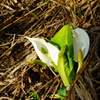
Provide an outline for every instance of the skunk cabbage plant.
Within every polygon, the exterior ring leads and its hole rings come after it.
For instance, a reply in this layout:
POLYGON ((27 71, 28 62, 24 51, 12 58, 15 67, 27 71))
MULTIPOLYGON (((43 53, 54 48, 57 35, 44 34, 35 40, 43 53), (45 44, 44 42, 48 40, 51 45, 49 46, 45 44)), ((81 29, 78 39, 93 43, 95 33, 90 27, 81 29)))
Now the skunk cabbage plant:
POLYGON ((78 66, 77 73, 82 65, 83 61, 83 60, 86 56, 88 52, 89 48, 89 43, 90 43, 88 34, 87 34, 85 30, 80 28, 75 28, 77 29, 72 30, 70 25, 65 25, 55 34, 53 38, 48 42, 44 39, 38 38, 32 38, 26 37, 33 45, 35 49, 37 54, 42 62, 46 64, 47 66, 51 66, 55 68, 55 69, 59 74, 65 86, 66 87, 70 86, 70 85, 73 81, 75 77, 74 66, 74 61, 77 62, 78 62, 78 66))
POLYGON ((43 62, 50 66, 53 66, 55 64, 57 66, 58 59, 59 49, 50 43, 45 41, 44 39, 38 38, 33 38, 25 37, 33 44, 36 51, 36 52, 41 60, 43 62))
POLYGON ((90 44, 89 38, 85 30, 81 29, 82 28, 78 28, 72 31, 74 32, 73 36, 73 40, 74 52, 74 61, 76 61, 77 63, 78 59, 77 61, 78 55, 78 50, 82 49, 80 50, 82 50, 83 58, 84 59, 88 52, 89 48, 89 42, 90 44))

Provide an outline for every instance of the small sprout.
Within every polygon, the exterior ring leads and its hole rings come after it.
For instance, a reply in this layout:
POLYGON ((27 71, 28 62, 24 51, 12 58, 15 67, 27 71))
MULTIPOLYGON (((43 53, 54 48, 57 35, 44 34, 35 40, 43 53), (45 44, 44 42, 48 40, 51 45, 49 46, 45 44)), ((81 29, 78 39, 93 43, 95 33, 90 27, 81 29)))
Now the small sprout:
POLYGON ((82 11, 80 8, 77 8, 76 14, 77 12, 78 16, 81 16, 79 17, 83 16, 82 11))
POLYGON ((36 14, 30 11, 29 12, 33 15, 31 16, 38 17, 36 14))
POLYGON ((0 41, 0 44, 4 44, 4 42, 0 41))
POLYGON ((58 94, 63 96, 66 97, 67 96, 66 91, 66 89, 65 88, 61 88, 58 90, 58 94))
POLYGON ((49 0, 45 0, 45 2, 50 3, 50 1, 49 0))
POLYGON ((30 92, 27 94, 32 95, 32 97, 31 95, 32 99, 37 100, 39 99, 39 95, 38 94, 34 94, 34 92, 30 92))
POLYGON ((65 98, 68 96, 66 92, 66 89, 64 88, 60 88, 57 93, 57 95, 56 93, 54 98, 64 99, 65 98))

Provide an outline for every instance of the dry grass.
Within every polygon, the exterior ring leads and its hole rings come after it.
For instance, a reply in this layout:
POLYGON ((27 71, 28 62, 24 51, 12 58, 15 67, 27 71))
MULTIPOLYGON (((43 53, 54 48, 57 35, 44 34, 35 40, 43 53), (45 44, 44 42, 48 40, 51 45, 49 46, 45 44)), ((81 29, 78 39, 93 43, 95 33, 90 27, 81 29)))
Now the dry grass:
POLYGON ((88 33, 90 37, 91 43, 91 45, 89 53, 87 57, 84 61, 84 65, 80 71, 77 75, 68 94, 68 98, 65 100, 99 100, 100 94, 100 51, 100 47, 99 43, 100 39, 100 4, 99 0, 49 0, 50 2, 49 3, 44 0, 0 0, 0 100, 30 100, 31 96, 29 96, 28 92, 32 91, 39 94, 40 98, 39 100, 54 100, 54 96, 57 91, 60 87, 63 87, 63 85, 59 76, 60 75, 54 76, 52 73, 49 69, 42 66, 36 65, 31 65, 25 62, 25 61, 34 59, 38 58, 31 43, 25 40, 23 36, 36 37, 44 37, 48 39, 49 39, 64 25, 70 23, 75 27, 80 27, 85 28, 85 29, 88 33), (32 12, 38 16, 33 16, 31 12, 32 12), (79 13, 77 12, 81 12, 81 16, 79 13))

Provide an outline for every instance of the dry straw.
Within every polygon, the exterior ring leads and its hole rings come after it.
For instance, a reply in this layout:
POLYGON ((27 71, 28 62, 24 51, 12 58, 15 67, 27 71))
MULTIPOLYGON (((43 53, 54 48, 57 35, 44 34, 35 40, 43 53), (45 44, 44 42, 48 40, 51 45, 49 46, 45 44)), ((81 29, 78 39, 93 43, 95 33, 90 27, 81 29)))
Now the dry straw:
POLYGON ((99 36, 100 30, 100 21, 99 23, 100 15, 99 11, 100 9, 100 4, 99 0, 49 0, 49 3, 45 0, 0 0, 0 100, 20 100, 18 99, 28 100, 31 96, 27 93, 31 91, 39 94, 40 98, 39 100, 45 100, 49 98, 53 100, 54 96, 57 92, 57 91, 60 87, 64 87, 59 76, 54 76, 51 71, 47 68, 42 66, 36 65, 31 65, 25 62, 25 61, 35 59, 37 58, 37 56, 32 45, 31 45, 29 41, 25 40, 23 40, 24 36, 33 37, 44 37, 48 39, 51 39, 54 35, 60 28, 66 24, 70 23, 75 27, 81 27, 85 29, 89 34, 89 35, 91 42, 91 46, 88 55, 84 61, 84 64, 81 70, 77 75, 74 82, 73 83, 71 88, 68 93, 68 98, 65 100, 99 100, 100 95, 99 91, 100 91, 100 52, 99 48, 100 34, 99 36), (35 14, 36 16, 33 15, 35 14))

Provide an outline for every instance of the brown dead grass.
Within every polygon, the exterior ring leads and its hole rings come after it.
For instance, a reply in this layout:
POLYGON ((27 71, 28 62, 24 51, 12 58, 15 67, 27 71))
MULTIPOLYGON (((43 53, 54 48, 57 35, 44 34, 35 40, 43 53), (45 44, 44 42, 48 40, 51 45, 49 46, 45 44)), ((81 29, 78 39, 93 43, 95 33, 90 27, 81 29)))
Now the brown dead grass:
POLYGON ((30 100, 31 96, 27 93, 31 91, 39 94, 40 98, 39 100, 54 100, 54 96, 57 91, 60 87, 63 87, 63 82, 62 84, 60 77, 59 79, 59 75, 54 76, 51 71, 43 66, 35 65, 31 65, 25 62, 25 61, 34 59, 38 58, 31 43, 24 39, 24 36, 35 37, 44 37, 48 39, 49 39, 64 25, 70 23, 75 27, 80 27, 85 28, 89 35, 90 36, 91 44, 90 50, 88 55, 84 61, 84 65, 80 71, 77 75, 74 82, 73 83, 71 88, 68 93, 69 94, 67 99, 65 100, 99 100, 100 94, 100 51, 100 47, 99 43, 100 39, 100 4, 99 0, 49 0, 50 2, 49 3, 44 0, 0 0, 0 55, 0 100, 30 100), (35 17, 28 11, 30 11, 37 15, 39 17, 35 17), (82 15, 83 16, 79 16, 78 11, 81 11, 82 15))

